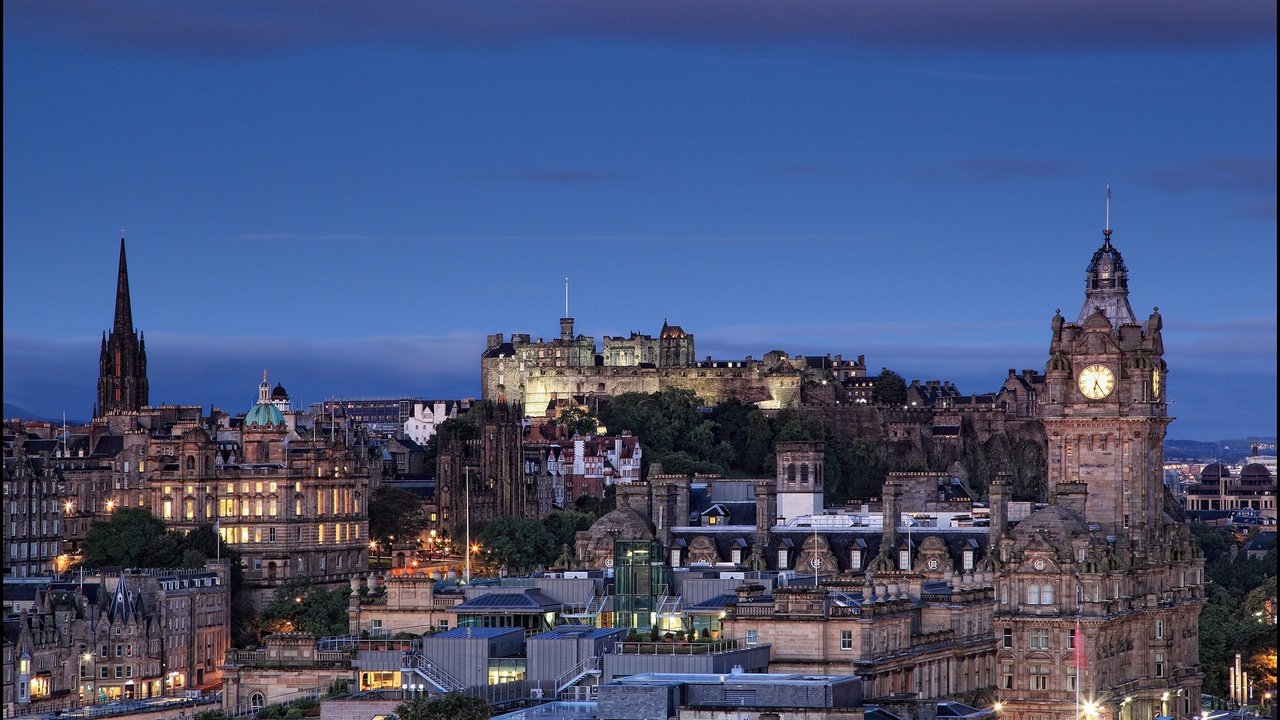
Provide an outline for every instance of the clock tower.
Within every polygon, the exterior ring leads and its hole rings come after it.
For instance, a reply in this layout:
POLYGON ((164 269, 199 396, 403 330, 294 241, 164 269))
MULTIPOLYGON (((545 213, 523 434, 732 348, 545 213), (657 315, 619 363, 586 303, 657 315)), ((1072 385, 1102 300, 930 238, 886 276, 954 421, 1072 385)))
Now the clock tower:
POLYGON ((1128 302, 1128 269, 1108 230, 1085 270, 1085 301, 1073 323, 1057 312, 1053 318, 1044 390, 1038 407, 1046 438, 1047 504, 1013 525, 1007 522, 1005 485, 992 482, 992 546, 996 576, 996 695, 1003 705, 1002 720, 1150 720, 1159 717, 1186 718, 1198 714, 1202 677, 1198 665, 1198 618, 1203 599, 1203 559, 1178 508, 1163 486, 1163 444, 1168 424, 1161 317, 1157 309, 1140 323, 1128 302))
POLYGON ((1046 388, 1040 409, 1048 443, 1047 485, 1051 498, 1061 484, 1084 484, 1087 494, 1084 519, 1105 529, 1109 534, 1130 535, 1135 544, 1141 544, 1144 529, 1160 523, 1163 517, 1162 447, 1169 418, 1165 401, 1162 320, 1157 308, 1143 324, 1136 320, 1128 299, 1128 274, 1122 255, 1112 244, 1108 229, 1103 244, 1093 255, 1085 273, 1085 301, 1074 324, 1065 321, 1060 312, 1053 317, 1049 360, 1046 369, 1046 388))

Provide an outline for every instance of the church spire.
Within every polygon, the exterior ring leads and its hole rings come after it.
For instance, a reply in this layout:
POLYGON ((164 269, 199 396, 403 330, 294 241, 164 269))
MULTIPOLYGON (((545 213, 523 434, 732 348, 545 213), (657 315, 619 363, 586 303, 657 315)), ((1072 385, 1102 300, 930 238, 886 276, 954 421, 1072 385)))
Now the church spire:
POLYGON ((133 325, 124 235, 122 228, 121 235, 113 327, 105 335, 100 354, 98 389, 98 400, 95 410, 95 417, 123 412, 134 412, 148 405, 149 397, 144 343, 133 325))
POLYGON ((121 234, 119 260, 113 332, 132 333, 134 329, 132 318, 125 245, 125 238, 121 234))

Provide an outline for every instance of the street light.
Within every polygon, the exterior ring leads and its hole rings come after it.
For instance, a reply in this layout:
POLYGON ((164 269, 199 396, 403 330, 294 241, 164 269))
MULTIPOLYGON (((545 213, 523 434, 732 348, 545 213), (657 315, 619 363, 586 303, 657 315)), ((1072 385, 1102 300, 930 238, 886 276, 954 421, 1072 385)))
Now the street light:
MULTIPOLYGON (((470 466, 464 466, 466 510, 465 513, 465 544, 469 549, 471 545, 470 512, 470 466)), ((466 556, 465 569, 465 581, 468 585, 471 580, 471 555, 469 551, 466 556)))

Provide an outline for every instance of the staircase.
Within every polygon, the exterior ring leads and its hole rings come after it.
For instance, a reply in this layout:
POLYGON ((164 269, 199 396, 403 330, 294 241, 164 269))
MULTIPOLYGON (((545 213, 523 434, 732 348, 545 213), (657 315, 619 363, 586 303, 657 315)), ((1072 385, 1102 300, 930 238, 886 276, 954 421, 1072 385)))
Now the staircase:
MULTIPOLYGON (((587 692, 593 695, 601 675, 600 657, 596 655, 587 657, 576 665, 560 675, 555 681, 555 689, 554 696, 558 699, 564 699, 567 690, 575 686, 583 680, 589 677, 597 678, 597 682, 591 685, 587 692)), ((575 692, 574 699, 580 694, 575 692)))
POLYGON ((573 606, 572 611, 561 613, 561 619, 566 620, 569 624, 582 625, 594 625, 596 619, 604 607, 607 597, 602 595, 595 595, 584 604, 573 606))
POLYGON ((681 610, 682 604, 682 596, 674 596, 666 595, 659 598, 656 611, 659 616, 672 617, 680 617, 684 615, 681 610))
POLYGON ((415 650, 405 654, 402 663, 402 675, 414 673, 423 678, 439 692, 445 693, 465 691, 468 686, 431 661, 419 651, 415 650))

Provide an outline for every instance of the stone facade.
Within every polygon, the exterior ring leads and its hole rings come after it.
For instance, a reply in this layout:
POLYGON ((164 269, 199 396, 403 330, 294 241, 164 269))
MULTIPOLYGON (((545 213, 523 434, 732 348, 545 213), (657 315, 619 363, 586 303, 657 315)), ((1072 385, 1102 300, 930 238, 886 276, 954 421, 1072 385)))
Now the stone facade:
POLYGON ((997 484, 993 485, 991 539, 999 570, 995 627, 999 640, 997 693, 1010 720, 1067 720, 1078 715, 1078 698, 1104 718, 1150 720, 1157 716, 1188 717, 1199 713, 1201 674, 1198 667, 1198 614, 1203 601, 1203 560, 1175 503, 1169 500, 1162 476, 1163 443, 1168 422, 1160 313, 1153 311, 1146 323, 1138 323, 1128 303, 1127 268, 1107 230, 1104 244, 1095 253, 1086 272, 1086 299, 1075 324, 1056 314, 1038 413, 1048 438, 1047 475, 1050 504, 1006 530, 1004 507, 1008 494, 997 484))
POLYGON ((478 437, 469 436, 461 429, 440 433, 437 463, 437 492, 439 500, 438 530, 458 540, 464 537, 468 516, 474 532, 485 523, 501 517, 539 518, 539 475, 527 474, 522 442, 523 432, 518 408, 503 402, 486 403, 478 411, 483 413, 478 437))
POLYGON ((49 581, 37 587, 33 606, 5 619, 5 648, 18 662, 14 673, 6 675, 5 698, 12 696, 17 705, 34 710, 98 701, 154 697, 190 687, 208 688, 221 680, 218 667, 230 640, 230 602, 229 567, 214 562, 202 570, 136 569, 106 576, 86 576, 73 582, 49 581))
POLYGON ((57 452, 59 441, 55 439, 43 439, 37 434, 20 422, 5 425, 5 446, 3 466, 3 564, 5 577, 31 577, 44 575, 59 569, 59 558, 62 552, 61 525, 63 512, 62 497, 63 483, 47 457, 57 452))
POLYGON ((560 399, 609 397, 628 392, 652 393, 671 388, 691 390, 711 404, 734 397, 770 410, 798 405, 805 366, 803 357, 791 361, 784 353, 772 352, 759 361, 750 357, 740 361, 696 361, 693 335, 665 323, 658 339, 633 333, 629 338, 605 337, 603 352, 598 354, 594 338, 573 334, 573 318, 561 318, 561 337, 550 341, 531 341, 528 334, 513 334, 508 342, 501 334, 491 335, 481 359, 482 397, 489 400, 504 400, 523 408, 523 413, 537 418, 546 415, 560 399))
POLYGON ((253 709, 314 696, 325 691, 335 680, 346 680, 354 688, 355 672, 352 665, 352 652, 343 650, 333 651, 318 651, 315 637, 304 634, 280 634, 266 637, 264 648, 253 650, 229 650, 222 668, 223 678, 222 698, 224 711, 229 715, 245 714, 253 709))
POLYGON ((380 580, 371 574, 365 587, 369 592, 361 595, 361 580, 353 577, 348 613, 351 634, 372 637, 388 637, 400 632, 411 632, 420 635, 428 631, 448 629, 456 624, 456 615, 447 610, 465 599, 461 593, 435 593, 436 578, 426 575, 397 575, 380 580), (374 593, 380 584, 386 588, 384 593, 374 593))

